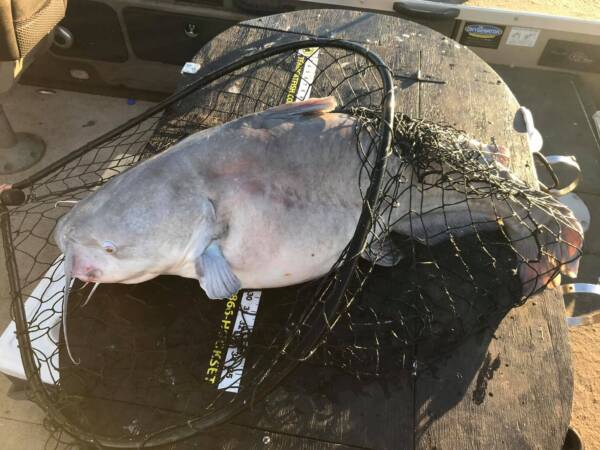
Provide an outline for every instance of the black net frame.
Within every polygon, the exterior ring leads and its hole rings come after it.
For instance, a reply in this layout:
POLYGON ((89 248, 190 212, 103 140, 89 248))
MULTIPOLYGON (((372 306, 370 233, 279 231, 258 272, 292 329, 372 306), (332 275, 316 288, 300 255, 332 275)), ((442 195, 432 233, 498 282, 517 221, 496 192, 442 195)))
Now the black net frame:
MULTIPOLYGON (((377 112, 377 120, 371 120, 364 130, 377 140, 364 151, 367 182, 364 187, 364 202, 355 234, 328 278, 311 285, 312 292, 320 292, 320 300, 298 308, 292 313, 298 320, 281 330, 276 351, 259 361, 254 369, 260 376, 251 388, 244 389, 224 407, 216 408, 201 417, 191 418, 152 433, 123 439, 101 436, 84 429, 73 422, 55 402, 55 393, 45 385, 40 376, 40 362, 30 339, 31 328, 24 305, 26 290, 20 281, 33 275, 19 273, 15 249, 21 242, 15 240, 14 210, 9 210, 4 203, 1 207, 1 228, 6 250, 6 257, 12 300, 12 310, 17 326, 17 334, 21 356, 34 401, 44 409, 54 427, 90 444, 118 448, 134 448, 158 446, 184 439, 225 421, 268 393, 301 361, 309 357, 315 350, 324 333, 337 322, 342 305, 348 307, 349 285, 356 276, 357 257, 363 250, 373 223, 373 212, 378 199, 387 160, 391 152, 394 106, 392 74, 379 56, 361 45, 347 41, 324 39, 307 39, 272 46, 205 75, 144 113, 85 145, 34 175, 14 185, 11 191, 3 195, 3 199, 19 199, 21 192, 27 193, 21 208, 41 201, 60 200, 73 191, 64 180, 77 179, 89 190, 106 180, 97 180, 100 170, 106 170, 94 158, 86 163, 87 174, 77 171, 86 155, 103 149, 103 145, 128 145, 127 139, 143 136, 151 130, 138 127, 153 116, 168 130, 170 125, 161 114, 184 101, 192 94, 216 81, 248 66, 291 52, 313 47, 332 52, 339 50, 354 58, 359 57, 368 63, 360 68, 358 74, 367 73, 377 81, 367 93, 356 94, 356 98, 375 96, 369 105, 377 112), (59 180, 58 173, 67 174, 59 180)), ((176 123, 172 137, 166 131, 160 143, 148 138, 144 147, 134 158, 109 155, 118 162, 111 169, 115 175, 121 172, 121 166, 127 167, 167 147, 192 131, 194 125, 176 123)), ((281 103, 281 99, 274 99, 274 104, 269 105, 248 97, 255 105, 255 111, 281 103)), ((233 118, 231 111, 221 111, 223 122, 233 118)), ((354 291, 360 290, 363 282, 359 282, 354 291)), ((41 239, 32 232, 30 239, 41 239)), ((51 259, 41 263, 51 265, 51 259)), ((320 74, 327 73, 322 68, 320 74)))

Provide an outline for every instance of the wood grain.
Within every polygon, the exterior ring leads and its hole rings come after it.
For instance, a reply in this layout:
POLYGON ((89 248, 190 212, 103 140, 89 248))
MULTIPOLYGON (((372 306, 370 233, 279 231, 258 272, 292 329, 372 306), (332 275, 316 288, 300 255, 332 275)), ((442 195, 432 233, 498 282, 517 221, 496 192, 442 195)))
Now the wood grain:
MULTIPOLYGON (((498 325, 467 341, 447 360, 435 368, 435 373, 425 372, 418 378, 415 389, 417 449, 454 449, 460 441, 463 449, 561 449, 569 421, 572 396, 572 377, 562 296, 553 290, 546 290, 531 298, 523 307, 512 310, 498 325)), ((445 85, 423 84, 420 93, 420 114, 427 120, 449 123, 468 132, 484 142, 495 140, 511 149, 511 169, 521 178, 532 184, 537 183, 525 136, 514 129, 515 115, 519 105, 515 98, 497 74, 482 60, 466 48, 443 40, 442 46, 422 45, 421 71, 444 73, 445 85)))
MULTIPOLYGON (((333 443, 372 449, 542 449, 547 450, 560 449, 569 423, 572 394, 572 374, 562 298, 557 292, 548 290, 535 296, 524 306, 513 310, 496 325, 471 338, 433 368, 419 373, 416 378, 406 371, 387 381, 359 381, 329 369, 303 364, 264 401, 235 419, 234 424, 220 429, 225 435, 240 426, 283 433, 290 438, 282 448, 332 448, 333 443)), ((512 169, 529 182, 535 182, 535 176, 525 137, 514 129, 513 122, 519 105, 509 89, 489 66, 468 49, 420 25, 388 16, 337 10, 311 10, 250 20, 226 31, 207 44, 193 59, 203 67, 197 76, 271 43, 298 39, 304 36, 336 37, 362 43, 379 54, 396 74, 421 73, 432 78, 444 80, 446 84, 434 84, 398 78, 396 86, 397 111, 413 116, 451 124, 484 141, 495 140, 511 148, 512 169)), ((248 443, 245 448, 255 448, 254 435, 231 437, 248 443)), ((220 436, 219 448, 237 448, 220 436)), ((184 76, 182 86, 196 77, 184 76)))

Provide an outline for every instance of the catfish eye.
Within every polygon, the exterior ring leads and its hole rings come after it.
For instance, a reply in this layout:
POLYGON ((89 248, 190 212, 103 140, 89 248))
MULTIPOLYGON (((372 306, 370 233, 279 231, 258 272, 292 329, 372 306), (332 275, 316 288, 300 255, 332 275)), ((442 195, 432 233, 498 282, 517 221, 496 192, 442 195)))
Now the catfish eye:
POLYGON ((107 253, 115 253, 117 250, 117 248, 115 244, 109 241, 104 241, 102 244, 102 246, 107 253))

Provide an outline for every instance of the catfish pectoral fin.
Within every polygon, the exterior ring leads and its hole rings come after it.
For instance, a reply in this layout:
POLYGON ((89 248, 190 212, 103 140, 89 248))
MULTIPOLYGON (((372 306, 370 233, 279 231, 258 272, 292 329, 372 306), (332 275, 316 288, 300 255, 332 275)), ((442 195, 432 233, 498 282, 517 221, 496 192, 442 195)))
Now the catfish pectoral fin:
POLYGON ((196 268, 197 272, 200 276, 200 285, 205 291, 208 297, 212 299, 221 299, 228 298, 239 291, 241 288, 241 282, 232 271, 221 250, 219 245, 213 241, 205 250, 196 262, 196 268))

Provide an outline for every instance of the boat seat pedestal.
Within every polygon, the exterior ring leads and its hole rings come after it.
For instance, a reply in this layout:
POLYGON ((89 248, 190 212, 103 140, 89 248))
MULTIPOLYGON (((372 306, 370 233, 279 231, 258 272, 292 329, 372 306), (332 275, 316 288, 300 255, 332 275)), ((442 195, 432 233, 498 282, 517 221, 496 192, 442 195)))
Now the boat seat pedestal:
POLYGON ((45 142, 39 137, 29 133, 15 133, 7 117, 1 104, 0 105, 0 175, 9 174, 25 170, 38 162, 43 156, 45 152, 45 142))

